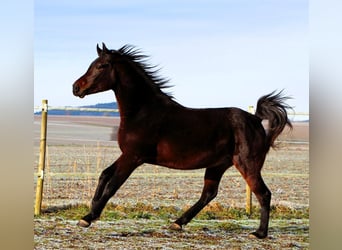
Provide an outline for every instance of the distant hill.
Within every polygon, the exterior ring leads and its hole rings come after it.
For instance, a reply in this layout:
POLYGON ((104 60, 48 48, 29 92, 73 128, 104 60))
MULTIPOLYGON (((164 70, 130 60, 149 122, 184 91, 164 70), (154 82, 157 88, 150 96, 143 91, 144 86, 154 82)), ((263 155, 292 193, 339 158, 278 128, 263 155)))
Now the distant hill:
MULTIPOLYGON (((49 108, 48 113, 50 115, 62 115, 81 116, 119 116, 119 112, 98 111, 78 110, 73 110, 76 109, 85 109, 89 108, 100 109, 118 109, 118 106, 116 102, 113 102, 109 103, 101 103, 93 105, 74 107, 69 106, 64 109, 57 108, 53 108, 53 107, 49 108)), ((41 111, 33 113, 36 115, 40 115, 41 111)))

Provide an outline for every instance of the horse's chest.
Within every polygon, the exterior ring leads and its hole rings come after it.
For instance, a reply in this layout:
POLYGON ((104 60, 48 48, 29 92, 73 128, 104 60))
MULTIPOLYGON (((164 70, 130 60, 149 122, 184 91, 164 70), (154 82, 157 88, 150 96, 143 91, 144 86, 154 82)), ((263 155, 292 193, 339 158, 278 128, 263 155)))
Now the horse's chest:
POLYGON ((134 131, 127 131, 119 130, 118 137, 118 143, 120 147, 123 152, 132 151, 136 151, 136 153, 150 151, 152 147, 155 148, 155 144, 153 141, 153 136, 143 131, 136 130, 134 131))

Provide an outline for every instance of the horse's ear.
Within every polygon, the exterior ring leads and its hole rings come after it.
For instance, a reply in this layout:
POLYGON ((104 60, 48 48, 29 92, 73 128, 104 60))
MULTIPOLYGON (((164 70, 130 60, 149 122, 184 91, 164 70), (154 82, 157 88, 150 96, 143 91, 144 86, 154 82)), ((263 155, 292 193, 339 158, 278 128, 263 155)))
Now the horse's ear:
POLYGON ((104 43, 102 43, 103 52, 107 54, 111 52, 109 51, 104 43))
POLYGON ((102 51, 97 43, 97 50, 98 56, 101 56, 102 52, 102 51))

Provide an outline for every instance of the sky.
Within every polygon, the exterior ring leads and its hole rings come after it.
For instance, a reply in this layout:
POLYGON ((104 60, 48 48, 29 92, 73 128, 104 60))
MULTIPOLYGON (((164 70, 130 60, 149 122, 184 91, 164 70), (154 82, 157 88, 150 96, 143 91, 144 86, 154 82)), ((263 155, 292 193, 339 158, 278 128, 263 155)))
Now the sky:
POLYGON ((109 49, 117 49, 126 44, 134 45, 150 56, 149 62, 160 67, 160 75, 169 79, 173 87, 166 90, 172 93, 176 101, 187 107, 238 107, 246 110, 251 105, 255 106, 258 98, 275 90, 284 89, 284 93, 292 97, 288 102, 296 112, 309 112, 309 84, 308 1, 300 0, 279 1, 275 0, 248 1, 244 0, 214 0, 162 1, 158 0, 132 1, 115 1, 53 0, 47 1, 35 0, 34 51, 34 105, 39 107, 42 99, 48 99, 50 106, 79 106, 116 101, 113 92, 109 91, 87 96, 82 99, 72 96, 72 83, 83 75, 92 61, 97 58, 96 45, 104 42, 109 49))

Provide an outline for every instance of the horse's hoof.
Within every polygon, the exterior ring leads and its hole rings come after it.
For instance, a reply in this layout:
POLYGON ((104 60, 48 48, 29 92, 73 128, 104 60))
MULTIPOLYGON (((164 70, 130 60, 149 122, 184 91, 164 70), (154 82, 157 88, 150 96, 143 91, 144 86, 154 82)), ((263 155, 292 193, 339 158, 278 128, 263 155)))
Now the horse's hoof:
POLYGON ((248 238, 253 239, 263 239, 267 237, 267 234, 263 234, 256 232, 252 232, 254 233, 250 233, 248 237, 248 238))
POLYGON ((90 226, 91 223, 86 221, 82 219, 77 223, 78 226, 83 227, 85 228, 90 226))
POLYGON ((182 226, 176 223, 172 223, 169 228, 169 229, 177 231, 181 231, 182 230, 182 226))

